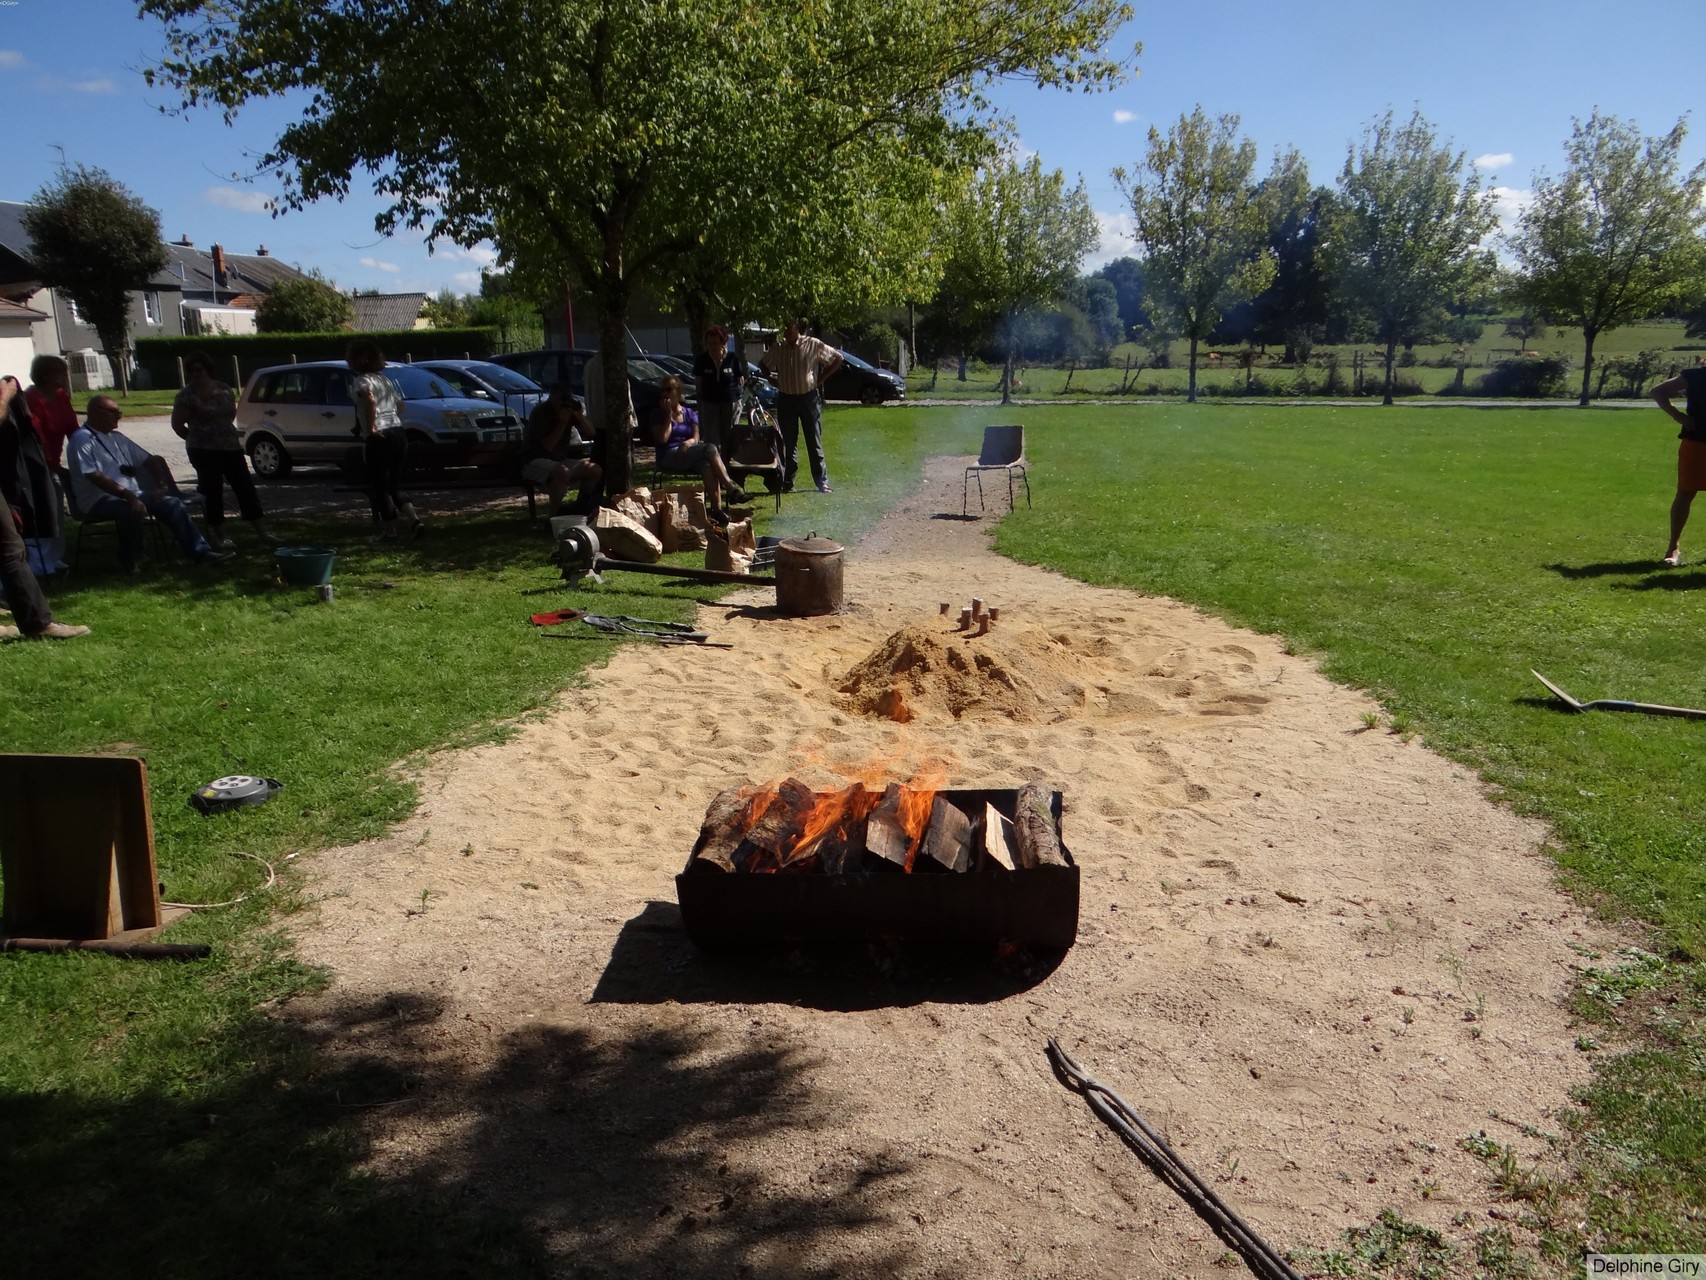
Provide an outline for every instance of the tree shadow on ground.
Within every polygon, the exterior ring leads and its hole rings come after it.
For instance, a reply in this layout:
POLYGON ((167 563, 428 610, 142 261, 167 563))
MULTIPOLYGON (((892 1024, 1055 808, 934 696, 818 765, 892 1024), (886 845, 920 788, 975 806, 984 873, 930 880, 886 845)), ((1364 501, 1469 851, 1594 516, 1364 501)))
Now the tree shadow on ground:
MULTIPOLYGON (((803 1075, 814 1065, 792 1048, 712 1041, 712 1034, 650 1029, 610 1033, 542 1027, 504 1036, 490 1052, 468 1053, 469 1028, 444 1026, 445 1009, 431 1000, 395 996, 371 1002, 322 1003, 305 1028, 289 1030, 260 1020, 242 1033, 252 1066, 215 1089, 154 1089, 103 1099, 48 1093, 0 1097, 9 1156, 0 1179, 0 1242, 10 1274, 287 1277, 738 1276, 781 1279, 821 1274, 825 1246, 848 1232, 887 1221, 889 1184, 908 1167, 879 1153, 864 1160, 845 1185, 780 1187, 738 1154, 743 1139, 820 1124, 833 1103, 814 1093, 803 1075), (372 1142, 368 1124, 407 1135, 402 1144, 372 1142)), ((864 1252, 874 1274, 894 1274, 909 1258, 864 1252)))
POLYGON ((738 950, 706 951, 688 940, 677 904, 653 901, 623 926, 592 996, 594 1003, 630 1004, 691 1003, 776 1003, 840 1012, 911 1006, 926 1003, 978 1004, 999 1001, 1037 985, 1057 968, 1066 953, 1050 950, 907 947, 891 942, 827 946, 761 945, 738 950))
POLYGON ((1706 589, 1706 571, 1696 571, 1683 573, 1671 572, 1651 575, 1638 582, 1612 584, 1614 589, 1630 591, 1689 591, 1706 589))

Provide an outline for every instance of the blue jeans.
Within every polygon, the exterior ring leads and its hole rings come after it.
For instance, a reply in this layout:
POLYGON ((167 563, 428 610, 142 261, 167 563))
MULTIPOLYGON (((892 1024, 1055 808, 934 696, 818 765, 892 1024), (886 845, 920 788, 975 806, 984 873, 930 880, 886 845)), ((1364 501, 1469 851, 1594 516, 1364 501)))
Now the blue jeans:
POLYGON ((820 488, 828 484, 827 464, 822 442, 821 413, 822 401, 816 391, 802 395, 781 394, 778 399, 777 413, 784 444, 785 485, 792 488, 798 468, 797 450, 802 427, 811 474, 815 484, 820 488))
MULTIPOLYGON (((115 520, 119 532, 121 562, 128 571, 140 563, 144 553, 143 516, 137 513, 127 500, 114 495, 103 495, 86 509, 89 521, 115 520)), ((140 495, 146 511, 167 526, 187 556, 198 562, 211 554, 211 547, 196 528, 188 511, 180 499, 166 493, 146 493, 140 495)))

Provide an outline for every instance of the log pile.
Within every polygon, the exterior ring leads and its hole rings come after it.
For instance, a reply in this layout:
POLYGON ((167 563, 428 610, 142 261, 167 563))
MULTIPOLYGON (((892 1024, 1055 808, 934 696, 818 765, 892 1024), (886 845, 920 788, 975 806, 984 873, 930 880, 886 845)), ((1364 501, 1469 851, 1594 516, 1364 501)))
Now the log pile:
POLYGON ((1042 867, 1068 867, 1060 842, 1054 791, 1034 782, 1016 791, 952 793, 891 783, 880 791, 858 784, 833 792, 817 792, 791 777, 770 788, 746 786, 723 790, 709 805, 688 871, 727 874, 1005 874, 1042 867))

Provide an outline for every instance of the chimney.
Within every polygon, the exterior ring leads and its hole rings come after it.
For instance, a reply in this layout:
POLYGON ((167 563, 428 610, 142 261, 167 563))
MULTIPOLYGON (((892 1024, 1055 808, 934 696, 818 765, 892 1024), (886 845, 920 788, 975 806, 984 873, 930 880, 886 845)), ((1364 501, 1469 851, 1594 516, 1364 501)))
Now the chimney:
POLYGON ((215 285, 221 288, 225 287, 227 282, 227 267, 223 247, 216 242, 211 248, 215 285))
POLYGON ((265 257, 270 255, 265 245, 260 245, 257 250, 256 256, 265 257))
POLYGON ((193 247, 193 242, 189 236, 185 233, 177 244, 184 247, 193 247))

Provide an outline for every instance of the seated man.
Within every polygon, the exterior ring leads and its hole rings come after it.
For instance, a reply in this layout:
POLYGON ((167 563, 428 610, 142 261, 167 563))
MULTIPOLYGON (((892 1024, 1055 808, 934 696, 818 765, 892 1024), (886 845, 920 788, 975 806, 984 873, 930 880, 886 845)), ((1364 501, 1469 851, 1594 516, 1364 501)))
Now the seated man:
POLYGON ((229 559, 233 553, 216 553, 197 529, 182 501, 170 492, 171 476, 164 459, 147 451, 117 430, 122 411, 109 396, 94 396, 87 406, 87 424, 68 439, 66 454, 74 495, 88 520, 116 520, 120 537, 120 559, 127 572, 135 572, 143 557, 143 521, 150 513, 167 525, 188 557, 197 565, 229 559))
POLYGON ((545 489, 549 498, 548 515, 559 515, 565 494, 572 483, 580 486, 573 510, 589 515, 597 499, 603 475, 601 467, 591 459, 589 439, 595 432, 566 386, 560 382, 550 386, 548 398, 537 405, 526 423, 522 449, 522 478, 545 489))

